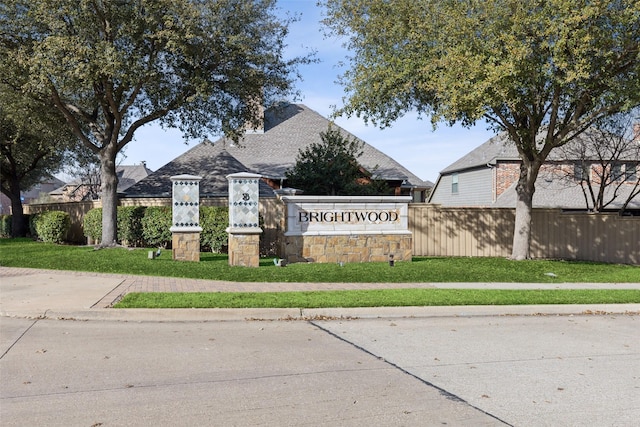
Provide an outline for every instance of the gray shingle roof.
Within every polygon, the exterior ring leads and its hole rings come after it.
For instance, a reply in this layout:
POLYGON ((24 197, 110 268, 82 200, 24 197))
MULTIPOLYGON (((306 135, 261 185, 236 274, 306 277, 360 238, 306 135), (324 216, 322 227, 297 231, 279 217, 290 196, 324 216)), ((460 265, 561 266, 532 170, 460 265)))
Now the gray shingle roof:
POLYGON ((514 144, 510 143, 506 133, 501 133, 493 137, 456 161, 445 168, 439 173, 444 174, 480 167, 484 167, 488 164, 494 164, 498 159, 503 160, 519 160, 518 152, 514 144))
MULTIPOLYGON (((116 166, 116 173, 118 180, 117 192, 121 193, 129 188, 149 175, 154 172, 147 168, 145 164, 140 164, 136 165, 120 165, 116 166)), ((81 180, 83 179, 77 178, 68 183, 61 182, 60 186, 48 193, 52 195, 63 195, 65 187, 69 186, 74 187, 79 187, 86 183, 81 180)))
MULTIPOLYGON (((488 164, 494 165, 499 160, 505 161, 512 160, 521 161, 517 150, 515 144, 511 142, 506 132, 502 132, 482 144, 441 171, 441 174, 445 174, 480 167, 484 167, 488 164)), ((576 148, 584 143, 588 147, 592 145, 587 142, 591 139, 598 138, 599 131, 595 129, 589 129, 564 146, 556 149, 552 150, 547 158, 547 162, 562 162, 568 160, 579 160, 579 157, 592 160, 598 160, 598 153, 592 150, 585 153, 582 157, 574 153, 580 153, 582 149, 576 148), (568 158, 568 156, 576 156, 573 158, 568 158)), ((633 158, 637 152, 632 149, 620 156, 620 160, 630 159, 631 160, 638 160, 633 158)))
POLYGON ((141 180, 148 176, 152 171, 147 168, 145 164, 141 164, 137 165, 121 165, 116 167, 116 173, 118 177, 118 184, 117 191, 121 192, 125 190, 141 180))
MULTIPOLYGON (((255 173, 274 180, 283 180, 287 170, 293 167, 300 150, 315 142, 320 142, 320 134, 328 129, 330 121, 302 104, 284 104, 266 110, 264 133, 248 133, 237 143, 224 137, 214 142, 204 141, 150 175, 129 189, 126 193, 129 197, 140 196, 166 197, 171 190, 168 177, 185 173, 202 176, 201 191, 203 195, 226 195, 227 189, 226 175, 238 172, 248 172, 255 173)), ((365 169, 374 172, 379 179, 407 181, 406 185, 414 186, 418 188, 430 188, 432 184, 421 180, 393 159, 371 146, 365 142, 362 155, 358 160, 365 169)), ((352 134, 336 126, 346 137, 355 138, 352 134)), ((261 187, 261 195, 274 194, 265 188, 261 187)))
MULTIPOLYGON (((222 144, 216 145, 210 142, 206 141, 199 144, 128 189, 125 194, 130 197, 171 197, 172 185, 169 177, 185 174, 201 176, 200 187, 200 192, 203 197, 211 197, 226 196, 228 192, 228 182, 226 176, 231 173, 242 172, 250 172, 252 171, 226 151, 222 144)), ((262 197, 274 197, 273 190, 265 183, 261 182, 259 190, 262 197)))
POLYGON ((29 189, 20 195, 26 200, 37 198, 39 197, 41 193, 48 193, 54 189, 61 188, 65 183, 61 180, 55 177, 44 177, 40 182, 33 186, 29 189))
MULTIPOLYGON (((587 204, 583 191, 577 183, 551 177, 546 174, 541 174, 536 182, 536 190, 533 197, 533 206, 537 208, 552 208, 584 210, 587 204)), ((630 184, 623 184, 618 187, 612 185, 605 187, 604 201, 614 200, 604 209, 612 210, 616 210, 620 209, 635 187, 630 184), (614 199, 614 191, 617 191, 617 197, 614 199)), ((514 183, 498 197, 492 207, 500 207, 511 208, 515 206, 517 199, 516 188, 516 183, 514 183)), ((640 196, 635 196, 631 200, 627 207, 629 209, 640 209, 640 196)), ((592 208, 591 200, 589 200, 589 208, 592 208)), ((595 186, 594 191, 598 191, 599 187, 595 186)))

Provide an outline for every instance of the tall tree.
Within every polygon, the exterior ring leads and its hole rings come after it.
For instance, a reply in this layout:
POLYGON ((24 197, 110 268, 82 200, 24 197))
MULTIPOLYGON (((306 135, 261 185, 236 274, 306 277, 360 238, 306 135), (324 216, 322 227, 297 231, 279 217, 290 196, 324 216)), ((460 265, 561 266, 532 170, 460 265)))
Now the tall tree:
POLYGON ((180 128, 189 139, 222 132, 237 138, 247 122, 257 127, 259 119, 255 99, 265 100, 290 95, 293 70, 308 58, 283 59, 283 43, 290 20, 280 21, 274 14, 276 0, 125 0, 121 1, 93 0, 8 0, 0 3, 0 32, 4 48, 0 54, 28 69, 29 82, 24 86, 32 95, 63 113, 70 128, 86 147, 99 156, 101 167, 101 194, 103 209, 102 244, 108 246, 116 243, 116 215, 117 195, 116 156, 132 139, 135 131, 145 124, 158 120, 163 126, 180 128))
POLYGON ((333 33, 347 38, 346 46, 351 50, 350 67, 341 78, 348 96, 346 106, 340 111, 349 115, 355 114, 384 127, 411 109, 430 117, 435 127, 437 122, 472 124, 484 118, 494 129, 507 131, 522 160, 517 188, 516 216, 512 254, 513 259, 530 258, 532 200, 539 171, 550 151, 569 142, 601 118, 640 104, 640 0, 542 0, 527 2, 517 0, 324 0, 328 15, 325 22, 333 33))
POLYGON ((24 214, 21 193, 27 190, 44 178, 49 177, 61 170, 68 158, 68 153, 78 141, 65 125, 63 116, 24 96, 19 89, 0 83, 0 190, 11 200, 12 224, 12 237, 24 237, 28 230, 28 225, 24 214))
POLYGON ((371 172, 364 170, 359 164, 357 159, 361 156, 364 143, 354 138, 345 137, 338 129, 330 126, 326 132, 320 133, 321 141, 314 143, 299 151, 294 167, 286 173, 288 185, 303 190, 305 194, 314 195, 356 195, 379 194, 389 191, 385 183, 372 179, 371 172))

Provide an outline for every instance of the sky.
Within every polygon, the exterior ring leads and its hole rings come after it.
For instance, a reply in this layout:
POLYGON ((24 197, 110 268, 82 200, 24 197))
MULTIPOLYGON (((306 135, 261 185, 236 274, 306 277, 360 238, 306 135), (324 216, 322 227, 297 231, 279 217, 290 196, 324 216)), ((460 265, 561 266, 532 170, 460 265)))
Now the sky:
MULTIPOLYGON (((494 135, 483 122, 470 129, 441 124, 434 131, 429 118, 419 119, 416 113, 409 113, 384 130, 365 125, 364 121, 356 117, 340 117, 335 120, 336 124, 393 158, 420 178, 435 183, 440 171, 494 135)), ((288 13, 299 16, 299 20, 291 25, 284 57, 302 56, 313 49, 319 62, 298 67, 303 80, 296 82, 296 89, 300 91, 301 100, 287 100, 302 103, 326 117, 331 115, 335 106, 339 107, 343 105, 344 90, 336 81, 344 69, 339 67, 340 62, 347 62, 348 51, 342 47, 343 39, 326 37, 320 22, 323 16, 323 8, 316 5, 316 0, 278 0, 278 13, 284 15, 288 13)), ((175 129, 164 130, 157 125, 153 124, 137 130, 134 141, 129 143, 119 164, 126 165, 138 164, 145 160, 148 168, 155 171, 201 141, 189 141, 186 146, 180 131, 175 129)))

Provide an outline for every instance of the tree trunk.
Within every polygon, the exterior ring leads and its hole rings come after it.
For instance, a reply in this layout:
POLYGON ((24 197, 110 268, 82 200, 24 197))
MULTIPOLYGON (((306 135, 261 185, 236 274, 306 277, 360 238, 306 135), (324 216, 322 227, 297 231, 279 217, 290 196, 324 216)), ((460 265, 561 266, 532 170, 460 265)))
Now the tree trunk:
POLYGON ((16 179, 11 179, 9 185, 10 194, 8 194, 11 202, 11 212, 12 216, 11 233, 11 237, 25 237, 27 233, 28 229, 27 219, 23 212, 23 206, 21 198, 19 181, 16 179))
POLYGON ((116 154, 115 150, 107 149, 101 151, 99 155, 101 164, 100 168, 101 182, 102 221, 102 238, 100 246, 104 247, 115 246, 117 242, 117 203, 118 205, 117 191, 118 177, 117 179, 115 160, 116 154))
POLYGON ((511 259, 516 260, 521 260, 530 259, 531 232, 532 216, 532 201, 535 190, 535 184, 540 166, 536 162, 524 161, 521 166, 520 175, 516 189, 517 196, 515 216, 515 223, 511 259))

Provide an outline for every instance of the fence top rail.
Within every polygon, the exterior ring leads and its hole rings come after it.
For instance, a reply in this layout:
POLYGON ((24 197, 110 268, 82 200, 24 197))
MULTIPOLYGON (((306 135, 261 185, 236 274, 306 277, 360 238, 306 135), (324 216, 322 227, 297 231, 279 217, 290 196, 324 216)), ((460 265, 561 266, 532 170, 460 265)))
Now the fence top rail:
POLYGON ((413 199, 409 196, 313 196, 309 195, 305 196, 290 196, 281 196, 285 202, 302 203, 391 203, 408 203, 413 199))

